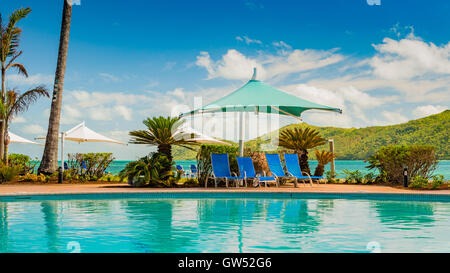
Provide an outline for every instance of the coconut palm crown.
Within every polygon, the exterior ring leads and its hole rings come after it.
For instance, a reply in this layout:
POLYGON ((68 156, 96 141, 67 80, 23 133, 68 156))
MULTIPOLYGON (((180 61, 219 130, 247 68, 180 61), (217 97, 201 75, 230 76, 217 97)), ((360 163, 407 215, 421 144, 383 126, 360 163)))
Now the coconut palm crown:
POLYGON ((142 123, 148 128, 145 130, 140 130, 132 131, 128 134, 132 137, 130 141, 131 144, 141 144, 154 145, 158 147, 158 152, 163 153, 167 156, 170 161, 172 161, 172 155, 171 146, 174 145, 180 146, 189 149, 193 149, 186 145, 193 145, 198 144, 194 141, 184 139, 182 131, 177 129, 185 122, 178 117, 161 117, 146 118, 142 123))
POLYGON ((299 156, 299 160, 300 166, 303 172, 311 173, 308 162, 308 150, 322 145, 326 143, 326 139, 320 136, 318 131, 317 131, 308 127, 306 128, 302 128, 286 129, 281 131, 279 139, 279 146, 283 147, 287 149, 295 151, 299 156))

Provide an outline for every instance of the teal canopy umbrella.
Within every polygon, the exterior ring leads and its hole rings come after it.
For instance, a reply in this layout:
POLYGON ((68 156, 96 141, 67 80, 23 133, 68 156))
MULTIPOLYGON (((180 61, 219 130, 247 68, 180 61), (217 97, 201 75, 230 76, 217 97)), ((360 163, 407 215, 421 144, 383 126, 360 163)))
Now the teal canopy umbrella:
POLYGON ((279 90, 263 82, 256 79, 256 67, 252 79, 243 86, 232 93, 202 107, 186 113, 181 114, 181 116, 186 116, 205 113, 230 112, 240 112, 240 127, 239 152, 242 157, 243 154, 243 112, 263 113, 284 115, 299 118, 304 111, 314 109, 342 113, 341 109, 331 107, 311 102, 279 90))

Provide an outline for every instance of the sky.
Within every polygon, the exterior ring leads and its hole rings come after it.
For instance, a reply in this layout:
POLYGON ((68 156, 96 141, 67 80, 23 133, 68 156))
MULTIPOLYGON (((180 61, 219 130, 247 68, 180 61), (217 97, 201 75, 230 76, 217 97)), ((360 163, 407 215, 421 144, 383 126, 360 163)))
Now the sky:
MULTIPOLYGON (((313 125, 355 128, 402 123, 446 110, 450 101, 450 2, 434 0, 426 1, 371 0, 261 1, 254 0, 202 1, 74 0, 64 93, 61 130, 66 131, 84 120, 89 128, 110 137, 127 142, 129 130, 145 129, 141 121, 147 117, 173 115, 184 109, 211 102, 239 88, 252 77, 253 66, 257 68, 258 78, 277 88, 307 100, 343 109, 343 114, 309 111, 302 115, 303 121, 313 125)), ((5 22, 11 12, 20 7, 31 7, 32 13, 17 25, 23 29, 21 44, 23 54, 18 61, 26 66, 29 76, 25 78, 10 70, 7 75, 7 86, 23 92, 42 83, 52 92, 58 49, 63 0, 9 0, 0 5, 0 12, 5 22)), ((11 132, 30 139, 46 135, 51 99, 41 99, 10 124, 11 132)), ((133 160, 155 149, 151 147, 135 145, 124 146, 111 144, 78 144, 66 142, 65 152, 112 152, 118 160, 133 160)), ((227 127, 226 131, 235 131, 236 120, 231 115, 224 124, 219 116, 206 118, 210 125, 206 130, 212 136, 223 136, 213 126, 220 124, 227 127)), ((10 153, 22 153, 41 158, 44 146, 11 144, 10 153)), ((259 127, 256 135, 296 121, 292 119, 281 119, 272 127, 259 127)), ((255 130, 247 129, 246 140, 255 137, 255 130)), ((253 125, 252 116, 247 116, 247 125, 253 125)), ((199 130, 197 122, 190 125, 199 130)), ((232 133, 231 141, 238 136, 232 133)))

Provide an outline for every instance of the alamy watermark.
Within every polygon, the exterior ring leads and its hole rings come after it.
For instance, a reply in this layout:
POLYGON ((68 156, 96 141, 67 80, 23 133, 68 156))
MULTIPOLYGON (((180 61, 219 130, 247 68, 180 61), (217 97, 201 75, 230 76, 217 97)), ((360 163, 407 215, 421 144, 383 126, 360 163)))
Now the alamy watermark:
POLYGON ((366 0, 367 4, 371 6, 377 5, 378 6, 382 5, 381 4, 381 0, 366 0))

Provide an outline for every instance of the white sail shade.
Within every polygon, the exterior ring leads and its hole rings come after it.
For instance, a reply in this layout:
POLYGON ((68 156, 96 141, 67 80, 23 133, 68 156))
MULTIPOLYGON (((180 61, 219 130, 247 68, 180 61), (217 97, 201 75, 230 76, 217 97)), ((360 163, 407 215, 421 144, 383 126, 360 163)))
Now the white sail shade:
POLYGON ((12 143, 21 143, 28 144, 41 145, 43 144, 37 143, 32 141, 19 136, 13 133, 8 131, 9 138, 9 142, 12 143))

